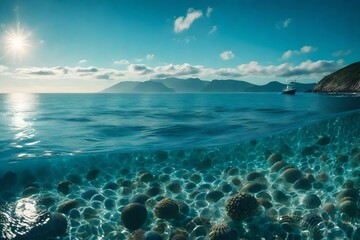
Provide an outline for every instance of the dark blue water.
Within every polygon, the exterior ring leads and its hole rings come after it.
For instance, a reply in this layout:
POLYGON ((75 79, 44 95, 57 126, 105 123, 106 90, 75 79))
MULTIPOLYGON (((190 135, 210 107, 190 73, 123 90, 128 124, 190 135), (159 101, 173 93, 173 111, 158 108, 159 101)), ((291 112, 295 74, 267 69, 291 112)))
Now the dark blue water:
POLYGON ((0 95, 0 161, 14 161, 23 159, 125 151, 161 150, 203 147, 230 144, 279 132, 331 117, 348 111, 352 111, 360 108, 360 97, 301 94, 293 96, 288 96, 275 93, 245 93, 227 94, 212 94, 4 94, 0 95))

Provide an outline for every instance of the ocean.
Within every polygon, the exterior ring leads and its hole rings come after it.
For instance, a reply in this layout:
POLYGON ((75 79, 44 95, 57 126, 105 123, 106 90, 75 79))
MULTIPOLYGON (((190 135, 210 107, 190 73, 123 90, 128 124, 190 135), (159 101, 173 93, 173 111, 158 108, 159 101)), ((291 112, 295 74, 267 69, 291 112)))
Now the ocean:
POLYGON ((360 167, 360 98, 356 95, 324 95, 300 93, 293 96, 282 95, 278 93, 184 93, 140 94, 0 94, 0 188, 0 216, 0 220, 0 239, 48 239, 58 236, 62 239, 135 239, 139 231, 153 239, 356 239, 360 239, 359 209, 360 167), (63 225, 63 231, 54 231, 51 224, 63 225), (15 211, 20 203, 24 216, 15 211), (15 228, 25 220, 24 229, 15 228), (41 217, 50 221, 40 221, 41 217))

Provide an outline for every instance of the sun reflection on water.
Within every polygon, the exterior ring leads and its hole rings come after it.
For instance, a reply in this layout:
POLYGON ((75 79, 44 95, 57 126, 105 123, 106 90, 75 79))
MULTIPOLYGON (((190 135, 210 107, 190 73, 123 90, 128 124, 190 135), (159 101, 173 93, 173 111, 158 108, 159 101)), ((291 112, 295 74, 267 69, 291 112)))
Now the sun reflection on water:
MULTIPOLYGON (((36 132, 34 125, 34 120, 36 117, 37 113, 36 109, 38 100, 36 94, 20 94, 11 94, 7 95, 5 101, 7 109, 7 114, 9 117, 10 121, 8 124, 10 129, 13 134, 13 141, 11 144, 11 146, 18 149, 22 149, 26 145, 34 145, 40 142, 35 140, 36 132)), ((31 154, 22 152, 18 154, 18 157, 31 156, 31 154)))

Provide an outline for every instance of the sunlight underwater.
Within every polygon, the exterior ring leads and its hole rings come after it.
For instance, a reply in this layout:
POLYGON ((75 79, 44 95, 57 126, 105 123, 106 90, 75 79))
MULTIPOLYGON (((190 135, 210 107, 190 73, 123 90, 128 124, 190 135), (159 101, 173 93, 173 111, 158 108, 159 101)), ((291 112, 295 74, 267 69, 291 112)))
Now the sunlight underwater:
MULTIPOLYGON (((47 239, 59 236, 63 239, 221 239, 360 239, 359 215, 360 159, 360 111, 355 111, 324 121, 286 131, 282 133, 223 146, 180 150, 98 154, 62 157, 54 159, 43 159, 3 164, 1 183, 0 239, 47 239)), ((26 114, 32 114, 36 96, 29 97, 26 101, 20 101, 14 96, 8 100, 13 111, 11 127, 19 131, 19 149, 35 133, 32 125, 25 122, 26 114)))

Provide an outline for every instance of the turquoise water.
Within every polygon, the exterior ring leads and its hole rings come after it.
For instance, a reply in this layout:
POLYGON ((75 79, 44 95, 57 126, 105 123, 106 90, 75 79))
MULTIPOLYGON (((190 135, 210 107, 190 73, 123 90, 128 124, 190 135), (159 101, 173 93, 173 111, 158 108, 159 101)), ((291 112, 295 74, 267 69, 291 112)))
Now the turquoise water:
POLYGON ((257 94, 247 93, 245 94, 29 94, 25 95, 19 94, 0 95, 0 153, 2 161, 14 161, 34 158, 118 152, 128 152, 154 150, 187 149, 187 148, 217 146, 265 136, 335 116, 340 113, 360 108, 359 98, 353 97, 330 96, 309 94, 300 94, 293 96, 286 96, 276 93, 263 93, 257 94))
POLYGON ((53 239, 56 235, 63 239, 215 239, 234 240, 241 239, 360 239, 360 210, 359 206, 360 164, 360 102, 358 97, 303 94, 288 96, 273 94, 134 94, 117 95, 59 94, 51 95, 1 95, 0 143, 1 148, 0 193, 0 239, 53 239), (235 219, 229 213, 229 204, 236 196, 256 197, 256 208, 249 212, 251 204, 244 202, 233 211, 245 218, 235 219), (143 220, 139 211, 129 213, 141 222, 134 228, 129 227, 125 211, 136 202, 142 204, 146 212, 143 220), (174 215, 169 220, 158 213, 164 198, 171 198, 180 210, 164 209, 174 215), (223 231, 218 230, 221 224, 223 231))

